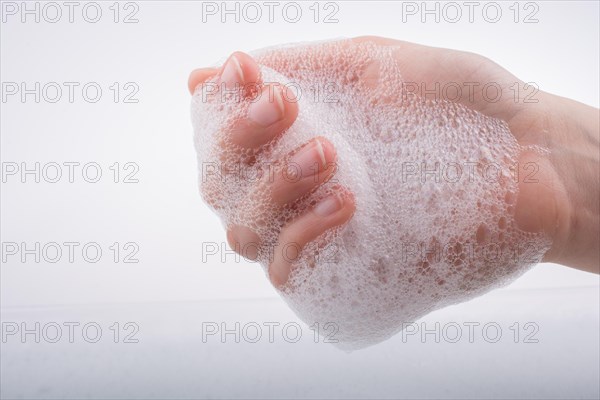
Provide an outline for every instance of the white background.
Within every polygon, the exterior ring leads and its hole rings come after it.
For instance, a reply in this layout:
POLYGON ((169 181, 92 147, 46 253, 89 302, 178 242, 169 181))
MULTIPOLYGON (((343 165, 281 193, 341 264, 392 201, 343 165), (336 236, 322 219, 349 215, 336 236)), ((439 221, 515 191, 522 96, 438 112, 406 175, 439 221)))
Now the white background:
MULTIPOLYGON (((75 183, 67 183, 67 166, 59 183, 33 182, 33 175, 21 184, 19 175, 8 177, 2 191, 2 241, 29 244, 55 242, 98 242, 105 253, 97 264, 83 262, 79 248, 78 263, 35 264, 30 255, 25 265, 14 255, 2 266, 2 306, 10 306, 157 300, 179 300, 276 296, 259 267, 229 255, 208 256, 202 263, 202 243, 224 243, 224 232, 218 220, 200 200, 196 183, 197 168, 193 146, 186 80, 193 68, 211 65, 236 50, 246 51, 282 43, 372 34, 484 54, 526 81, 536 82, 541 89, 598 107, 598 2, 538 2, 537 23, 513 23, 514 12, 508 8, 513 3, 500 3, 504 14, 497 24, 487 23, 482 15, 483 5, 475 10, 473 23, 468 23, 468 9, 463 7, 462 23, 435 22, 432 14, 423 25, 420 14, 403 18, 401 2, 341 2, 335 15, 339 23, 314 23, 311 3, 302 3, 303 16, 297 24, 286 23, 278 7, 270 25, 266 6, 261 23, 234 22, 234 15, 226 15, 228 23, 221 23, 221 15, 205 15, 207 22, 202 23, 202 4, 191 2, 141 2, 135 16, 140 23, 114 23, 110 1, 102 4, 103 16, 95 25, 82 19, 83 2, 74 12, 75 23, 68 23, 68 8, 62 7, 63 17, 58 23, 36 22, 31 14, 23 24, 18 13, 2 24, 2 82, 23 82, 33 89, 34 82, 79 82, 74 102, 69 104, 66 86, 58 103, 36 102, 31 94, 23 104, 18 94, 2 103, 2 161, 44 165, 50 162, 100 163, 104 177, 96 184, 84 182, 79 165, 75 183), (114 242, 139 244, 138 264, 114 264, 110 247, 114 242), (112 183, 114 162, 139 164, 138 183, 112 183), (138 84, 137 104, 114 103, 110 85, 119 82, 122 95, 131 92, 122 86, 130 81, 138 84), (81 87, 88 82, 97 82, 103 90, 102 99, 93 105, 82 98, 81 87)), ((528 287, 597 284, 597 276, 548 265, 540 265, 516 283, 515 287, 528 287)), ((520 4, 521 19, 532 11, 520 4)), ((121 8, 120 18, 134 10, 121 8)))
MULTIPOLYGON (((94 184, 83 181, 80 166, 72 184, 64 177, 59 183, 34 182, 31 175, 24 184, 18 175, 8 177, 1 190, 1 242, 41 242, 98 242, 104 253, 99 263, 86 263, 77 249, 75 263, 67 263, 65 253, 60 263, 34 262, 30 256, 25 264, 15 255, 2 262, 0 279, 3 320, 25 311, 43 307, 64 321, 73 315, 58 306, 78 307, 80 313, 88 305, 124 304, 113 319, 130 309, 129 320, 160 304, 171 304, 168 314, 181 310, 181 320, 200 318, 183 305, 202 300, 237 299, 238 303, 209 303, 227 310, 227 304, 254 304, 240 300, 270 298, 286 317, 291 319, 258 265, 219 254, 203 259, 203 243, 225 244, 224 229, 198 196, 196 161, 192 142, 187 77, 192 69, 213 64, 235 50, 246 51, 282 43, 364 35, 375 35, 484 54, 525 81, 535 82, 543 90, 599 107, 599 2, 536 2, 538 23, 522 23, 523 18, 536 8, 519 3, 519 23, 514 22, 513 2, 499 2, 503 14, 498 23, 487 23, 482 14, 483 2, 475 10, 473 23, 469 23, 465 5, 460 22, 435 21, 431 14, 423 24, 420 13, 403 21, 402 2, 337 1, 337 23, 323 23, 321 19, 333 9, 320 4, 320 22, 314 23, 313 2, 299 2, 303 14, 298 23, 286 22, 279 7, 275 9, 274 22, 270 24, 265 6, 260 22, 234 21, 231 14, 223 24, 220 14, 204 16, 201 2, 136 2, 138 23, 113 22, 112 2, 99 2, 103 14, 98 23, 87 23, 82 16, 83 1, 75 10, 73 23, 68 22, 68 8, 61 5, 62 17, 57 23, 35 22, 32 14, 22 23, 21 14, 7 15, 3 1, 0 65, 1 81, 43 85, 49 82, 79 82, 74 103, 69 103, 65 86, 61 101, 35 103, 31 94, 22 102, 18 94, 1 103, 1 162, 33 163, 96 162, 102 166, 103 179, 94 184), (138 264, 115 263, 108 247, 115 243, 135 242, 139 247, 138 264), (138 183, 113 183, 110 164, 132 162, 139 166, 138 183), (136 83, 138 103, 113 102, 112 83, 136 83), (87 82, 97 82, 104 91, 98 103, 84 102, 80 88, 87 82)), ((519 319, 554 318, 548 310, 556 306, 558 288, 572 288, 559 298, 574 310, 586 309, 586 337, 578 337, 575 329, 566 340, 592 348, 586 359, 564 349, 563 357, 581 366, 578 396, 597 396, 597 342, 598 323, 597 308, 598 276, 549 264, 540 264, 512 285, 486 297, 452 309, 455 315, 496 304, 497 318, 519 319), (513 293, 544 308, 546 314, 505 301, 513 293), (580 289, 589 296, 575 295, 580 289), (551 301, 547 308, 539 301, 551 301)), ((7 395, 60 396, 67 392, 60 379, 40 378, 48 391, 25 392, 21 379, 3 369, 7 395)), ((164 389, 163 396, 239 395, 215 378, 190 394, 164 389)), ((107 388, 99 377, 96 392, 73 392, 75 397, 96 394, 104 388, 106 396, 125 397, 139 395, 142 386, 107 388)), ((352 395, 342 391, 312 391, 299 384, 269 392, 297 396, 352 395)), ((401 396, 380 381, 380 392, 373 392, 366 382, 363 393, 401 396)), ((62 363, 66 375, 83 367, 76 357, 62 363)), ((144 337, 160 337, 157 321, 148 322, 144 337)), ((24 370, 47 370, 34 355, 32 364, 21 364, 24 370)), ((495 381, 497 393, 508 396, 520 394, 495 381)), ((572 394, 568 385, 558 392, 551 379, 546 393, 572 394)), ((23 360, 19 349, 4 347, 3 354, 23 360)), ((245 314, 264 319, 260 308, 245 307, 245 314)), ((461 397, 460 386, 436 396, 461 397)), ((246 395, 267 393, 266 386, 256 385, 246 395)), ((291 355, 310 367, 309 359, 293 349, 291 355)), ((120 4, 120 20, 133 9, 120 4)), ((511 348, 497 356, 511 357, 520 352, 511 348)), ((179 362, 166 350, 163 362, 179 362)), ((537 347, 536 357, 542 357, 550 347, 537 347)), ((532 361, 534 367, 548 364, 548 358, 532 361)), ((557 335, 552 347, 561 348, 561 335, 557 335)), ((148 369, 139 376, 146 377, 159 372, 148 369)), ((334 350, 320 350, 337 360, 334 350)), ((419 382, 428 387, 430 383, 421 375, 419 382)), ((131 363, 139 362, 139 355, 131 355, 131 363)), ((170 335, 182 334, 171 325, 170 335)), ((376 366, 378 358, 365 351, 376 366)), ((416 386, 412 396, 425 393, 416 386)), ((449 348, 447 357, 458 356, 449 348)))

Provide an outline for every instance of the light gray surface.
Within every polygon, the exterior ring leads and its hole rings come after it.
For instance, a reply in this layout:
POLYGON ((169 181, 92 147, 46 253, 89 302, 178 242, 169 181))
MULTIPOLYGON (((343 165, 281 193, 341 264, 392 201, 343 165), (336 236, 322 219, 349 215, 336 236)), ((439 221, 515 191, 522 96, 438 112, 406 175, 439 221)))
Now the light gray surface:
MULTIPOLYGON (((2 311, 2 321, 35 323, 96 322, 103 328, 103 337, 96 343, 86 343, 79 330, 75 330, 74 343, 69 343, 66 332, 58 343, 34 342, 31 334, 23 344, 18 335, 10 336, 2 346, 1 398, 346 398, 599 398, 599 299, 597 287, 584 288, 529 290, 500 290, 467 303, 437 311, 416 324, 420 328, 435 329, 435 323, 440 322, 440 342, 436 343, 432 333, 423 340, 417 335, 398 335, 384 343, 354 353, 345 353, 328 344, 315 342, 312 331, 304 325, 301 338, 297 343, 285 341, 281 327, 297 321, 281 300, 216 301, 52 308, 12 309, 2 311), (263 336, 257 343, 245 342, 243 332, 238 344, 230 334, 223 343, 217 335, 202 339, 202 322, 225 322, 230 329, 239 321, 240 328, 249 323, 279 322, 280 326, 274 328, 273 343, 269 343, 267 327, 262 330, 263 336), (137 323, 139 343, 114 343, 110 327, 115 321, 137 323), (462 338, 451 344, 454 333, 442 328, 453 321, 464 328, 462 338), (538 343, 525 343, 523 325, 528 322, 538 325, 539 331, 528 338, 538 343), (490 329, 485 337, 481 329, 487 323, 495 323, 503 329, 500 339, 492 344, 496 332, 490 329), (465 325, 468 321, 478 323, 470 343, 465 325), (515 321, 521 324, 518 343, 514 343, 514 331, 509 328, 515 321)), ((245 336, 250 340, 255 334, 248 329, 245 336)), ((292 341, 295 332, 290 329, 287 338, 292 341)))

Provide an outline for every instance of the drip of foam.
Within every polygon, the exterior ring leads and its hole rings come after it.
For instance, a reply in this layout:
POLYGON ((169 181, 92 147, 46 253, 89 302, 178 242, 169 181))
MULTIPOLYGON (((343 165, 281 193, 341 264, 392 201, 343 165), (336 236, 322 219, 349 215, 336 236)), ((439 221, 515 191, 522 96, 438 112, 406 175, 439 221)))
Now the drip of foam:
POLYGON ((305 247, 293 267, 288 283, 280 292, 291 308, 307 323, 334 324, 338 346, 349 350, 368 346, 391 337, 409 323, 440 307, 470 299, 513 280, 541 259, 550 244, 546 236, 519 231, 514 223, 514 207, 518 188, 511 169, 516 164, 521 149, 505 123, 451 102, 424 100, 405 92, 399 65, 388 47, 367 43, 346 46, 342 41, 265 50, 254 54, 264 82, 278 82, 297 94, 299 109, 298 120, 280 137, 254 151, 240 148, 231 143, 226 125, 246 116, 250 100, 240 99, 239 93, 209 95, 209 86, 196 92, 193 98, 192 111, 203 196, 226 225, 241 224, 254 230, 262 240, 257 258, 266 270, 282 226, 340 185, 352 191, 357 209, 349 223, 324 235, 305 247), (314 136, 325 136, 334 146, 339 156, 335 178, 292 206, 277 208, 268 203, 268 190, 256 178, 314 136), (380 79, 367 81, 360 76, 374 71, 380 79), (219 150, 224 144, 230 150, 225 153, 219 150))

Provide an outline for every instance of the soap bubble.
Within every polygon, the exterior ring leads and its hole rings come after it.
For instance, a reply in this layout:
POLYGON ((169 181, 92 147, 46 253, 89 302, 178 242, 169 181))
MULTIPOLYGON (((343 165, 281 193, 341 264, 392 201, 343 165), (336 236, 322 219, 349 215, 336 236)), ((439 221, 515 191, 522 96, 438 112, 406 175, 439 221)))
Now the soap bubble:
POLYGON ((203 196, 227 226, 235 224, 249 227, 261 237, 258 259, 266 272, 282 226, 337 187, 345 187, 353 193, 357 211, 347 224, 331 231, 304 247, 299 259, 295 261, 287 284, 279 291, 287 303, 308 325, 334 323, 339 347, 350 350, 364 347, 383 341, 431 311, 472 298, 512 281, 540 260, 551 244, 547 236, 520 231, 514 221, 514 204, 519 189, 513 170, 522 149, 504 122, 447 100, 426 100, 403 89, 402 71, 390 47, 366 42, 347 47, 342 41, 268 49, 254 53, 264 82, 277 82, 296 94, 299 108, 298 119, 285 133, 272 142, 254 150, 238 148, 229 140, 227 125, 240 118, 245 118, 251 101, 233 93, 206 94, 207 88, 197 90, 193 97, 192 112, 203 196), (234 179, 230 176, 263 177, 287 154, 317 136, 324 136, 335 146, 338 156, 336 177, 292 205, 278 208, 271 205, 260 179, 234 179), (206 164, 216 164, 220 173, 206 174, 206 164), (224 145, 231 149, 225 155, 218 149, 224 145))

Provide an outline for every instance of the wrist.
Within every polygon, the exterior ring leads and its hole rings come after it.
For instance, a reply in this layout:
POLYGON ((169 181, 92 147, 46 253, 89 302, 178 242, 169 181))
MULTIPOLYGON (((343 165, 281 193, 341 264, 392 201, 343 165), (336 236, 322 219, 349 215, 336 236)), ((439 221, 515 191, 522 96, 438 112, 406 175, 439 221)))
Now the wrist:
POLYGON ((553 227, 548 233, 553 242, 551 249, 546 253, 545 260, 592 272, 598 273, 600 260, 599 236, 600 214, 599 196, 600 174, 600 152, 598 124, 598 109, 567 99, 551 95, 545 95, 548 116, 542 130, 543 140, 550 153, 544 160, 540 161, 540 171, 549 180, 551 189, 539 195, 547 195, 554 208, 545 225, 553 227))

